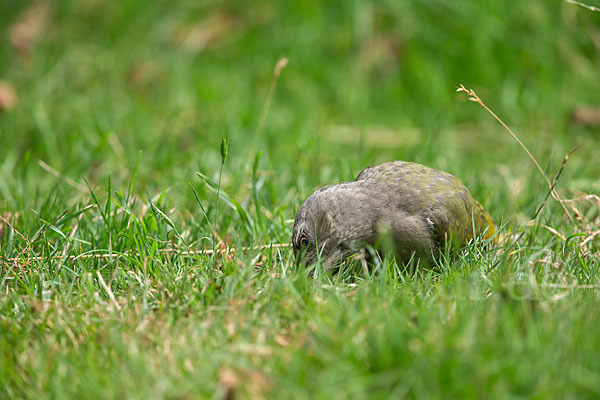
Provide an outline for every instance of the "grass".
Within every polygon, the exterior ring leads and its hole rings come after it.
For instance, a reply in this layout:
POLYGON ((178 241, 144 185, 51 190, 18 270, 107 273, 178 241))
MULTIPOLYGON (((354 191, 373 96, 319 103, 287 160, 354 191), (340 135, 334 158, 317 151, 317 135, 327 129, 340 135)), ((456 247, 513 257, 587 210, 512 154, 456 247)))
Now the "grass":
POLYGON ((270 2, 142 2, 133 0, 117 3, 63 0, 52 2, 0 2, 0 59, 0 79, 12 85, 19 100, 0 119, 0 398, 376 398, 596 398, 600 393, 598 317, 600 223, 598 126, 577 124, 570 112, 586 105, 598 106, 600 56, 598 14, 563 1, 270 2), (335 274, 325 270, 311 277, 295 267, 289 243, 295 210, 316 187, 354 178, 363 167, 394 159, 417 161, 457 175, 492 214, 506 240, 491 251, 475 243, 443 261, 438 269, 407 274, 390 258, 365 275, 356 261, 335 274), (554 187, 574 219, 573 223, 549 193, 548 184, 524 152, 491 116, 454 91, 460 83, 475 90, 490 108, 517 133, 550 180, 571 148, 578 144, 554 187), (222 137, 229 142, 226 158, 221 150, 222 137))

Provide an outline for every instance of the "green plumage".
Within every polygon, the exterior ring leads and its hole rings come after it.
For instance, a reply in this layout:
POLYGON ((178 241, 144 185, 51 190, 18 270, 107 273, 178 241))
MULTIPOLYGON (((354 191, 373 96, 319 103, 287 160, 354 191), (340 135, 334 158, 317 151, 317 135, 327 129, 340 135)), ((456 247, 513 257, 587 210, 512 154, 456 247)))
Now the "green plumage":
POLYGON ((430 262, 449 239, 453 248, 463 247, 473 236, 473 229, 477 235, 484 233, 485 238, 491 238, 496 232, 491 216, 472 196, 460 180, 450 174, 410 162, 395 161, 364 169, 354 181, 324 187, 311 195, 300 208, 296 217, 292 240, 296 253, 305 250, 305 260, 309 264, 317 260, 319 251, 327 266, 333 265, 348 256, 357 252, 367 244, 376 246, 384 234, 391 237, 397 257, 405 263, 414 255, 425 262, 430 262))

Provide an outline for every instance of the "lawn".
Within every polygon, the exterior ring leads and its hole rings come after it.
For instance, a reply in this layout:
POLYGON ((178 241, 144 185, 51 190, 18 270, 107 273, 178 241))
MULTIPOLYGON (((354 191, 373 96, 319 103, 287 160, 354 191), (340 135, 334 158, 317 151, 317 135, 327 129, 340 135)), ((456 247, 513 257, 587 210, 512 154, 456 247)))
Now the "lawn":
POLYGON ((228 398, 598 398, 600 394, 600 93, 600 13, 563 0, 411 1, 190 1, 0 0, 0 398, 228 398), (409 273, 388 256, 365 272, 355 260, 336 271, 297 268, 289 243, 296 210, 317 187, 353 179, 364 167, 392 160, 414 161, 457 175, 494 218, 501 233, 494 249, 477 241, 443 258, 437 267, 409 273), (455 89, 461 84, 470 89, 524 142, 541 169, 490 112, 455 89))

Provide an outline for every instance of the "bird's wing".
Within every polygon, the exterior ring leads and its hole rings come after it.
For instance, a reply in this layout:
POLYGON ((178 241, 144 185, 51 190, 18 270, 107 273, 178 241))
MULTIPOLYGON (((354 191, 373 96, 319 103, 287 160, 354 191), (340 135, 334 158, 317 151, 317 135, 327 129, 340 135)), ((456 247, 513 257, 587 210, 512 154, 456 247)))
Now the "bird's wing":
POLYGON ((490 239, 496 232, 495 226, 490 215, 470 194, 464 186, 459 190, 452 190, 446 195, 439 198, 435 205, 426 211, 423 216, 431 226, 432 233, 437 244, 443 246, 449 239, 451 247, 456 248, 463 246, 474 237, 483 233, 484 239, 490 239))
POLYGON ((366 168, 357 176, 356 181, 369 181, 370 186, 381 193, 389 193, 389 204, 395 204, 401 210, 410 215, 419 215, 430 229, 434 239, 441 247, 449 240, 452 247, 456 248, 464 245, 475 235, 485 232, 484 238, 489 239, 495 234, 495 228, 491 216, 471 195, 468 190, 459 179, 450 174, 410 162, 395 161, 366 168))

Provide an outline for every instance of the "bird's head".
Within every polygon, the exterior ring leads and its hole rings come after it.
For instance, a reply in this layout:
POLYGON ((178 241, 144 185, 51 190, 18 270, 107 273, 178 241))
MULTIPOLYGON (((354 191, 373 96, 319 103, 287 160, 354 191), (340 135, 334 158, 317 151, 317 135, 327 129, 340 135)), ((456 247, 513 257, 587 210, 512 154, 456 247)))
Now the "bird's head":
POLYGON ((292 242, 297 264, 311 265, 321 258, 323 266, 327 267, 335 265, 340 259, 346 255, 341 244, 332 209, 328 205, 329 202, 322 198, 321 193, 318 191, 309 197, 301 206, 296 216, 292 237, 292 242))

